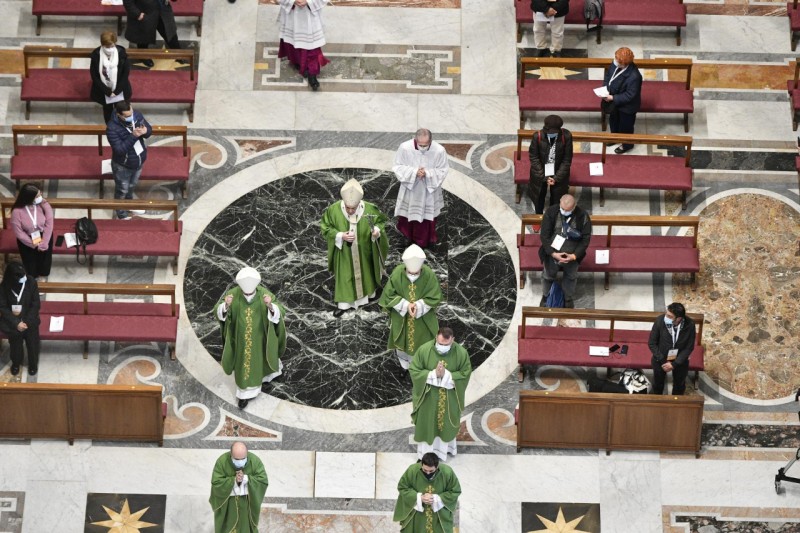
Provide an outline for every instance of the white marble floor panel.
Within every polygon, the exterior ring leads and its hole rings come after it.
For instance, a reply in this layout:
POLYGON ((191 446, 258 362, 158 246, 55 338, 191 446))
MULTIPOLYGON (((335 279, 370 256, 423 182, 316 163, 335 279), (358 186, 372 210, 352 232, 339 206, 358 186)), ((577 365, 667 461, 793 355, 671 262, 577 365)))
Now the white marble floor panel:
POLYGON ((376 461, 376 454, 369 453, 316 452, 315 459, 314 498, 375 498, 376 461))

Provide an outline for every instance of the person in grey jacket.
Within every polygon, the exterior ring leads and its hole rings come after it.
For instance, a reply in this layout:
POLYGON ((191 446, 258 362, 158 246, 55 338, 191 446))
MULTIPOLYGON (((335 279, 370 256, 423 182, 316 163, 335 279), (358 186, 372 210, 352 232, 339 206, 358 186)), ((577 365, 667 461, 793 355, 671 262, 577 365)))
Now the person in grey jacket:
POLYGON ((573 146, 572 135, 570 131, 562 128, 563 124, 562 118, 557 115, 550 115, 545 118, 543 129, 534 133, 529 149, 530 166, 530 176, 528 192, 537 214, 543 214, 548 188, 550 192, 550 206, 558 204, 562 196, 568 192, 571 163, 573 156, 573 146))
MULTIPOLYGON (((112 158, 111 165, 115 183, 115 199, 132 199, 134 190, 137 184, 147 157, 147 149, 145 141, 152 133, 152 128, 140 112, 133 110, 129 101, 123 101, 115 104, 115 114, 107 124, 106 135, 112 150, 112 158)), ((116 214, 119 219, 125 220, 130 218, 131 213, 124 210, 117 210, 116 214)), ((135 211, 134 214, 142 214, 135 211)))
POLYGON ((672 395, 683 395, 685 391, 685 381, 689 371, 689 358, 695 347, 696 335, 695 324, 686 314, 685 306, 676 302, 669 305, 665 314, 659 316, 655 321, 651 330, 648 344, 652 354, 651 364, 654 373, 653 394, 662 395, 667 373, 671 372, 673 376, 672 395))
POLYGON ((577 282, 578 267, 585 256, 591 239, 592 227, 589 214, 578 206, 574 196, 567 194, 561 197, 559 206, 551 206, 545 211, 542 221, 540 236, 542 244, 539 251, 539 256, 543 265, 542 282, 542 298, 539 306, 545 306, 547 297, 560 269, 564 271, 562 287, 565 299, 565 307, 570 308, 574 307, 574 295, 577 282))
POLYGON ((532 0, 531 4, 534 15, 533 27, 534 39, 538 57, 546 57, 551 54, 554 57, 561 57, 561 51, 563 46, 565 18, 569 11, 569 0, 532 0), (550 17, 554 17, 550 23, 551 31, 551 45, 549 51, 547 47, 546 36, 548 20, 550 17))

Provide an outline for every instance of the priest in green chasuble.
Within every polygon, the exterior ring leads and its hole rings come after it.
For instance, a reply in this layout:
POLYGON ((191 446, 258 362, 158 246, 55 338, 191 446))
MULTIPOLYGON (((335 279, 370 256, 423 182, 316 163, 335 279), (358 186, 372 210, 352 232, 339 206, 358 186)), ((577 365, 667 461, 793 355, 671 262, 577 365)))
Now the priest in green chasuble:
POLYGON ((414 243, 404 251, 402 258, 403 264, 397 266, 389 277, 380 299, 380 306, 390 315, 390 331, 388 348, 395 350, 402 368, 408 370, 413 355, 417 348, 435 337, 439 327, 435 311, 442 299, 441 286, 431 268, 423 264, 426 259, 425 251, 414 243))
POLYGON ((394 512, 393 520, 400 523, 401 533, 454 533, 454 515, 461 488, 458 479, 449 465, 441 464, 435 453, 427 453, 419 461, 408 468, 399 481, 398 488, 399 493, 394 512))
POLYGON ((257 270, 246 266, 238 272, 236 278, 237 287, 227 291, 215 308, 215 314, 219 321, 224 343, 222 358, 222 369, 228 375, 234 373, 239 408, 244 409, 250 400, 254 398, 261 392, 268 392, 269 382, 281 375, 282 365, 280 358, 284 353, 286 345, 286 332, 284 322, 285 310, 275 299, 275 295, 260 285, 261 277, 257 270))
POLYGON ((465 348, 455 341, 452 329, 443 326, 439 331, 435 340, 429 341, 418 348, 414 355, 409 371, 413 383, 412 396, 412 421, 415 425, 415 440, 418 444, 418 458, 429 452, 435 453, 441 461, 446 461, 448 453, 455 456, 457 452, 456 437, 460 427, 460 420, 465 401, 465 392, 472 372, 472 368, 469 356, 465 348))
POLYGON ((212 474, 212 487, 209 501, 214 513, 214 533, 257 533, 261 507, 268 485, 268 478, 262 462, 255 454, 248 452, 244 442, 237 442, 232 445, 231 450, 219 457, 215 464, 212 474))
POLYGON ((326 209, 321 220, 321 231, 327 242, 328 269, 335 275, 334 300, 338 308, 333 313, 334 317, 340 317, 348 310, 354 310, 377 298, 388 252, 388 239, 385 232, 385 225, 387 218, 375 205, 362 200, 364 192, 357 180, 351 178, 342 188, 340 192, 342 200, 333 204, 326 209))

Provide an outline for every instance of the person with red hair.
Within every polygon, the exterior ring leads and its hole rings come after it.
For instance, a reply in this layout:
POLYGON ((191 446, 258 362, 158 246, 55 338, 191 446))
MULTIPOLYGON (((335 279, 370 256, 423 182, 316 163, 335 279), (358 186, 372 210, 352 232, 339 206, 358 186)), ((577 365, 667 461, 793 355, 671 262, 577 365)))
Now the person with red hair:
MULTIPOLYGON (((604 78, 604 85, 610 94, 604 98, 602 105, 603 111, 609 115, 610 132, 633 134, 637 111, 641 108, 641 96, 642 76, 638 68, 634 63, 634 54, 628 47, 621 47, 616 51, 613 63, 606 71, 604 78)), ((634 144, 623 144, 615 149, 615 153, 620 154, 626 153, 633 148, 634 144)))

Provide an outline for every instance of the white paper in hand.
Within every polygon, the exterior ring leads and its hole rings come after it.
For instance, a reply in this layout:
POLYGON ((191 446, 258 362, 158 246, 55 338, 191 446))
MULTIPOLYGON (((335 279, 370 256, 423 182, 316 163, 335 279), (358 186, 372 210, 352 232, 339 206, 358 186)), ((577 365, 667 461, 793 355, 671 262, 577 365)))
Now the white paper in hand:
POLYGON ((590 176, 603 176, 603 162, 589 162, 589 168, 590 176))
POLYGON ((64 316, 51 316, 49 330, 51 332, 63 332, 64 322, 64 316))
POLYGON ((609 250, 596 250, 595 263, 599 265, 602 264, 609 264, 609 250))
POLYGON ((547 16, 542 12, 535 12, 534 15, 534 21, 537 22, 548 22, 552 23, 554 20, 554 16, 549 17, 547 16))
POLYGON ((122 101, 125 99, 123 93, 121 93, 111 96, 105 96, 105 102, 106 104, 110 104, 122 101))
POLYGON ((106 159, 101 161, 101 174, 112 174, 111 159, 106 159))
POLYGON ((601 98, 604 98, 610 95, 606 86, 601 86, 603 87, 598 87, 593 90, 596 95, 601 98))

